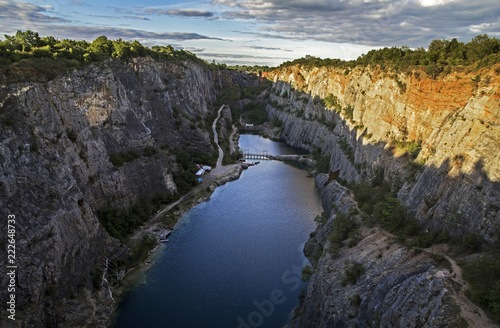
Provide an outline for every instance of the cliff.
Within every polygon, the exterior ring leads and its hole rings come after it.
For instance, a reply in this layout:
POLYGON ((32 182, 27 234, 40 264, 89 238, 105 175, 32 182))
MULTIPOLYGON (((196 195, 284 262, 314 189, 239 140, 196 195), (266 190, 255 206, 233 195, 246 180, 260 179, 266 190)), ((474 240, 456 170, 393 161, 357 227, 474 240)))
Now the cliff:
MULTIPOLYGON (((16 83, 8 83, 8 77, 3 76, 0 91, 0 119, 2 123, 0 134, 0 212, 5 223, 9 215, 15 215, 16 243, 16 322, 8 321, 19 327, 71 327, 106 326, 114 301, 100 284, 106 258, 126 258, 130 251, 104 230, 97 217, 98 210, 127 208, 141 200, 149 200, 158 195, 175 195, 179 186, 173 178, 182 172, 178 148, 191 155, 210 157, 214 150, 210 136, 211 124, 216 113, 215 102, 218 91, 229 83, 245 81, 240 74, 209 69, 205 65, 189 61, 155 61, 148 57, 125 60, 110 59, 73 70, 53 80, 16 83)), ((1 277, 2 286, 8 286, 8 276, 1 277)), ((2 257, 0 264, 5 268, 7 257, 2 257)), ((2 236, 2 247, 6 249, 6 240, 2 236)), ((1 290, 2 299, 8 296, 1 290)))
POLYGON ((337 175, 339 181, 358 182, 374 180, 381 172, 401 201, 427 231, 441 231, 454 237, 476 236, 486 244, 497 242, 500 219, 499 149, 500 145, 500 67, 473 71, 465 68, 433 78, 418 70, 399 72, 370 67, 349 69, 288 66, 265 74, 274 84, 267 110, 271 119, 281 121, 280 137, 292 145, 314 151, 329 159, 328 170, 335 175, 318 174, 316 181, 325 209, 325 218, 306 245, 305 252, 313 265, 314 271, 290 327, 429 327, 448 326, 495 327, 484 313, 464 296, 465 283, 461 277, 461 271, 452 259, 433 250, 412 250, 397 242, 396 237, 381 229, 366 228, 365 221, 351 192, 331 178, 337 175), (346 215, 353 226, 361 226, 360 230, 348 236, 346 241, 333 245, 339 233, 339 215, 346 215))
POLYGON ((490 243, 495 240, 495 226, 500 220, 500 159, 498 151, 500 144, 500 76, 499 67, 470 72, 465 69, 433 79, 420 70, 407 73, 384 72, 379 68, 357 68, 350 70, 335 68, 306 68, 292 66, 266 74, 275 82, 268 111, 271 118, 277 118, 283 122, 282 138, 292 145, 312 150, 317 148, 330 157, 330 171, 340 170, 340 178, 350 181, 371 177, 376 168, 384 168, 385 176, 400 184, 398 198, 407 205, 420 222, 430 229, 445 230, 452 235, 461 236, 473 232, 490 243), (420 149, 414 161, 406 149, 420 149), (323 99, 334 99, 330 108, 325 108, 323 99))

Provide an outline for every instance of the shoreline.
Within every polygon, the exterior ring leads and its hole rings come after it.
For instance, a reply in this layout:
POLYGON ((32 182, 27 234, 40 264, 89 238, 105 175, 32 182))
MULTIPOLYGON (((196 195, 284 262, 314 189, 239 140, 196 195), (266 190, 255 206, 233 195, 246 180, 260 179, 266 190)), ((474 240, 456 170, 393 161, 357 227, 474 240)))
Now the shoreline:
MULTIPOLYGON (((144 237, 153 235, 158 238, 157 234, 165 229, 158 227, 165 224, 162 220, 177 204, 180 208, 169 215, 173 215, 175 222, 171 228, 173 233, 177 227, 180 219, 189 210, 198 205, 209 200, 217 187, 221 186, 229 182, 239 179, 243 171, 250 166, 246 163, 221 166, 221 171, 218 176, 214 176, 210 181, 195 188, 175 202, 166 206, 165 208, 161 210, 147 223, 135 233, 128 239, 133 241, 140 240, 144 237), (201 194, 201 198, 196 196, 201 194)), ((119 286, 111 288, 115 301, 109 318, 108 327, 110 327, 118 314, 118 307, 125 294, 132 288, 140 282, 141 276, 150 270, 155 264, 155 259, 160 253, 163 244, 158 241, 154 248, 148 251, 148 255, 137 265, 127 270, 119 286)))
MULTIPOLYGON (((173 233, 177 227, 182 216, 188 211, 198 205, 209 200, 217 187, 224 185, 229 182, 239 179, 243 171, 252 165, 249 163, 240 163, 234 164, 226 165, 213 169, 207 177, 206 181, 189 192, 176 201, 168 205, 164 208, 158 211, 153 218, 129 237, 127 243, 136 243, 146 236, 153 236, 159 240, 159 234, 165 230, 164 224, 164 220, 168 215, 174 220, 173 225, 168 227, 173 233), (178 209, 174 209, 177 205, 178 209)), ((155 259, 163 248, 162 243, 158 242, 155 247, 148 251, 147 256, 137 265, 127 270, 119 286, 111 289, 115 300, 107 327, 110 327, 119 313, 118 309, 123 296, 133 287, 141 283, 142 275, 146 274, 156 263, 155 259)), ((309 158, 298 155, 275 155, 268 158, 271 160, 276 160, 285 162, 290 161, 305 164, 310 167, 314 167, 313 161, 309 158)), ((233 130, 229 138, 237 146, 240 133, 234 125, 233 130)), ((275 141, 285 142, 277 137, 271 138, 260 130, 259 135, 265 138, 269 138, 275 141)))

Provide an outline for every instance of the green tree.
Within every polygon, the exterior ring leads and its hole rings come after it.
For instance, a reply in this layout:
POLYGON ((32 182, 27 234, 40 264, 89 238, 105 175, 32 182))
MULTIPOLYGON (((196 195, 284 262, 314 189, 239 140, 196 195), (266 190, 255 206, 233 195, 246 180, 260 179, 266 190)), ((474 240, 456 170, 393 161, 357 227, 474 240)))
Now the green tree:
POLYGON ((136 40, 132 42, 131 47, 131 51, 135 54, 139 56, 145 56, 146 54, 146 50, 142 44, 141 44, 136 40))
POLYGON ((114 49, 112 41, 108 40, 109 39, 105 36, 100 36, 94 40, 91 44, 90 47, 91 51, 92 51, 98 54, 105 55, 110 55, 112 54, 114 49))
POLYGON ((113 41, 114 51, 111 56, 122 58, 128 58, 131 54, 131 46, 129 42, 122 41, 122 39, 118 39, 118 40, 113 41))

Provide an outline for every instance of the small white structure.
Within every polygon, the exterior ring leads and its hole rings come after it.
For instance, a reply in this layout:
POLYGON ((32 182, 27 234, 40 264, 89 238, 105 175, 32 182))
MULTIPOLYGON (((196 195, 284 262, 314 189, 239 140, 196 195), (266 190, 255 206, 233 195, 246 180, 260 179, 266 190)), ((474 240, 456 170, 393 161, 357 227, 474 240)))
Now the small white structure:
POLYGON ((212 168, 209 166, 202 166, 202 169, 206 171, 206 172, 210 172, 212 168))
POLYGON ((252 127, 255 125, 253 124, 248 124, 247 122, 246 127, 252 127))
POLYGON ((205 170, 203 169, 199 169, 196 174, 196 176, 202 176, 205 172, 205 170))

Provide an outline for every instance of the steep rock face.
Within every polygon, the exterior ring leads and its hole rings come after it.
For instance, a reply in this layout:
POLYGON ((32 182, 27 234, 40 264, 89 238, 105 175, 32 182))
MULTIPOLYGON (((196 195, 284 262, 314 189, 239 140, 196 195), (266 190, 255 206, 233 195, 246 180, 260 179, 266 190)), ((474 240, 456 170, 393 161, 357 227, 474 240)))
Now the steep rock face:
MULTIPOLYGON (((283 122, 281 137, 289 144, 311 150, 321 148, 322 154, 330 157, 330 170, 338 173, 340 178, 350 181, 369 178, 382 168, 386 179, 399 189, 398 197, 427 228, 442 230, 459 237, 472 232, 490 243, 498 238, 494 229, 500 222, 500 186, 499 182, 500 110, 498 68, 470 73, 452 73, 436 80, 429 78, 422 72, 392 74, 369 68, 348 71, 331 68, 311 68, 289 67, 267 74, 275 81, 267 110, 271 118, 277 118, 283 122), (415 160, 405 152, 406 145, 416 146, 418 141, 422 148, 415 160), (324 108, 325 97, 332 108, 324 108)), ((319 175, 316 179, 328 220, 311 237, 304 250, 315 268, 302 303, 297 309, 290 327, 362 327, 373 326, 396 327, 431 327, 461 325, 458 308, 461 283, 430 254, 411 251, 393 241, 390 235, 378 229, 362 230, 362 240, 355 246, 331 251, 328 236, 333 228, 337 211, 344 213, 357 206, 348 190, 325 175, 319 175), (352 263, 360 263, 365 270, 355 282, 346 283, 346 277, 352 263)))
POLYGON ((340 170, 340 177, 349 181, 370 177, 376 167, 384 167, 386 178, 390 178, 401 187, 399 197, 425 226, 434 229, 445 230, 453 235, 477 234, 490 243, 495 239, 495 227, 500 221, 500 159, 498 150, 500 146, 500 77, 495 68, 474 72, 461 72, 451 73, 435 80, 418 71, 407 73, 388 73, 372 68, 356 68, 350 71, 333 68, 304 68, 293 66, 266 74, 276 82, 271 95, 272 106, 268 106, 269 115, 284 122, 282 137, 290 144, 308 149, 321 148, 322 152, 331 157, 330 166, 332 171, 340 170), (411 165, 403 150, 395 145, 407 145, 421 143, 422 149, 416 159, 417 164, 411 165), (322 100, 330 95, 335 96, 340 112, 325 108, 322 100))
POLYGON ((317 327, 436 327, 457 325, 460 319, 458 315, 459 311, 452 297, 457 294, 460 288, 453 280, 453 276, 448 269, 439 269, 431 255, 424 252, 419 253, 410 250, 393 241, 391 235, 379 229, 366 229, 362 231, 362 240, 354 247, 344 247, 332 253, 328 236, 335 220, 337 211, 346 214, 357 208, 349 190, 334 181, 329 181, 327 175, 321 174, 316 177, 316 184, 321 194, 323 202, 337 210, 327 214, 326 224, 319 226, 310 240, 306 243, 305 252, 314 266, 314 271, 301 304, 295 311, 295 316, 289 326, 298 328, 317 327), (354 280, 345 280, 352 263, 360 263, 364 271, 354 280))
MULTIPOLYGON (((238 77, 232 73, 212 71, 201 65, 191 62, 156 62, 149 58, 140 58, 127 61, 111 60, 94 64, 68 73, 64 76, 45 83, 33 82, 2 85, 0 89, 0 116, 2 122, 0 150, 0 212, 5 221, 9 213, 16 216, 17 285, 16 294, 18 315, 15 324, 21 327, 46 326, 72 327, 81 326, 104 326, 108 320, 113 301, 105 290, 93 290, 91 273, 102 272, 105 257, 125 252, 118 241, 110 237, 99 224, 95 211, 105 207, 127 207, 141 198, 150 198, 159 193, 173 194, 177 188, 172 176, 178 169, 174 149, 178 147, 191 152, 213 152, 213 147, 205 123, 212 120, 217 89, 238 77), (114 166, 110 159, 110 155, 131 151, 139 157, 120 166, 114 166), (148 145, 160 151, 149 157, 143 152, 148 145)), ((1 279, 3 286, 7 285, 5 274, 1 279)), ((4 266, 7 258, 1 258, 0 264, 4 266)), ((6 243, 2 236, 2 247, 6 243)))

